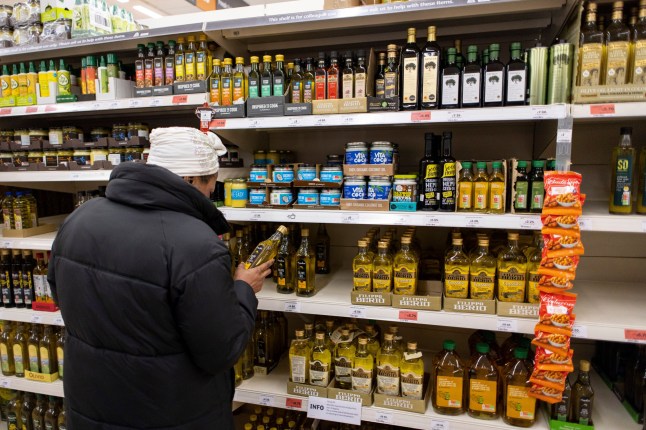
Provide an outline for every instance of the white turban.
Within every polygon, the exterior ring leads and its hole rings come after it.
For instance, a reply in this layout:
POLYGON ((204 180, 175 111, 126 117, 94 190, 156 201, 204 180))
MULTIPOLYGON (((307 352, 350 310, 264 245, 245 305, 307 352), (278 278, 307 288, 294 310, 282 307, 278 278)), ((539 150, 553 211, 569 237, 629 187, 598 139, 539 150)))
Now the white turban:
POLYGON ((155 128, 150 135, 151 146, 147 164, 161 166, 182 177, 189 176, 205 176, 217 173, 219 169, 218 157, 225 154, 227 150, 218 136, 211 132, 205 133, 194 128, 184 127, 172 127, 168 128, 155 128))

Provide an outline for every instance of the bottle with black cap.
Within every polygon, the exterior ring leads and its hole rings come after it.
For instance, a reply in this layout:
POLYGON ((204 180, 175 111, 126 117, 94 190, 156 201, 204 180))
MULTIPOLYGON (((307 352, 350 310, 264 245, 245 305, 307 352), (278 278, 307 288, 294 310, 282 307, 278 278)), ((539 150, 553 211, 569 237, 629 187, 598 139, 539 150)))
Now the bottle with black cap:
POLYGON ((456 161, 452 154, 452 132, 444 132, 442 139, 442 155, 439 166, 440 168, 440 184, 439 195, 440 205, 439 210, 445 212, 454 212, 456 208, 456 161))
POLYGON ((436 211, 440 208, 439 193, 440 178, 439 174, 440 150, 442 141, 440 136, 433 133, 425 133, 425 155, 420 162, 420 180, 419 191, 420 201, 418 207, 420 210, 431 211, 436 211))
POLYGON ((366 97, 367 93, 366 88, 367 77, 366 58, 366 54, 364 50, 358 50, 357 53, 357 63, 355 67, 354 73, 355 79, 354 89, 355 97, 366 97))
POLYGON ((318 52, 318 61, 315 75, 314 100, 325 100, 327 97, 327 74, 325 54, 324 52, 318 52))
POLYGON ((353 62, 352 52, 345 52, 345 66, 342 71, 342 98, 346 99, 354 97, 354 86, 355 80, 353 62))

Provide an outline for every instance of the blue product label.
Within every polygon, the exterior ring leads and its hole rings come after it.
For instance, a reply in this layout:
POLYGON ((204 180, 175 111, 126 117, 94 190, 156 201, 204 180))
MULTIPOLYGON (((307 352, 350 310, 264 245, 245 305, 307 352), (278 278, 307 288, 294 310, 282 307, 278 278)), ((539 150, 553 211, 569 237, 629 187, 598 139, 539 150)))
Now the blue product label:
POLYGON ((278 205, 287 205, 291 203, 293 199, 293 196, 291 192, 287 192, 283 193, 272 193, 271 198, 271 204, 278 205))
POLYGON ((298 170, 298 179, 300 180, 307 181, 311 181, 315 179, 316 178, 316 174, 315 170, 309 171, 298 170))
POLYGON ((368 184, 368 199, 377 200, 387 200, 389 197, 390 191, 392 187, 391 185, 376 185, 368 184))
POLYGON ((249 200, 251 204, 257 204, 259 205, 264 203, 266 198, 266 193, 263 191, 258 192, 252 191, 249 195, 249 200))
POLYGON ((299 193, 298 196, 298 204, 307 205, 317 205, 319 202, 319 195, 316 193, 299 193))
POLYGON ((273 174, 273 182, 284 183, 292 182, 294 179, 294 172, 290 170, 291 171, 278 171, 280 172, 274 171, 273 174))
POLYGON ((345 158, 346 160, 346 164, 354 165, 361 164, 367 164, 368 158, 368 149, 362 149, 360 150, 346 150, 345 158))
POLYGON ((252 172, 254 171, 250 172, 250 181, 253 182, 264 182, 267 178, 267 173, 265 172, 252 172))
POLYGON ((344 185, 344 189, 343 193, 345 198, 350 199, 365 199, 367 192, 367 185, 344 185))
POLYGON ((370 149, 370 164, 393 164, 393 151, 386 149, 370 149))
POLYGON ((231 194, 232 200, 242 200, 246 201, 248 198, 248 190, 244 189, 234 189, 236 190, 232 190, 231 194))
POLYGON ((342 182, 343 176, 343 174, 341 170, 337 171, 322 171, 320 175, 320 177, 321 181, 326 182, 334 182, 338 183, 342 182))
POLYGON ((321 194, 320 199, 320 204, 323 206, 336 206, 340 205, 340 201, 341 195, 340 193, 336 194, 321 194))

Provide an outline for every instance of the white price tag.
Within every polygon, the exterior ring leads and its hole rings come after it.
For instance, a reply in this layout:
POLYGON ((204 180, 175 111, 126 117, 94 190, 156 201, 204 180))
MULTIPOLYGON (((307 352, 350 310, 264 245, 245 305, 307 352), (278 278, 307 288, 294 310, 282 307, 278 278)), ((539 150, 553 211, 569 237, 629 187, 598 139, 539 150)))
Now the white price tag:
POLYGON ((579 220, 579 222, 580 230, 584 231, 585 230, 591 230, 592 228, 592 220, 589 218, 584 217, 580 217, 579 220))
POLYGON ((436 227, 441 225, 439 217, 435 216, 427 216, 425 219, 425 226, 436 227))
POLYGON ((203 110, 201 111, 200 112, 200 120, 206 122, 208 121, 209 122, 211 121, 213 112, 210 110, 203 110))
POLYGON ((532 118, 535 119, 546 119, 548 115, 548 110, 544 107, 532 107, 532 118))
POLYGON ((42 322, 42 317, 38 315, 34 315, 30 318, 30 322, 34 324, 41 324, 42 322))
POLYGON ((393 424, 393 414, 390 412, 377 412, 375 416, 375 421, 376 423, 387 424, 393 424))
POLYGON ((116 101, 114 101, 110 104, 109 108, 112 109, 116 109, 120 107, 120 102, 116 101))
POLYGON ((430 429, 433 430, 448 430, 450 429, 448 421, 431 420, 431 425, 430 429))
POLYGON ((399 215, 394 220, 393 224, 402 226, 403 225, 408 225, 409 223, 409 216, 399 215))
POLYGON ((80 173, 73 173, 70 175, 72 180, 76 180, 80 179, 81 176, 80 173))
POLYGON ((260 212, 253 212, 250 214, 249 221, 259 221, 262 219, 262 215, 264 215, 260 212))
POLYGON ((469 216, 465 218, 465 222, 464 226, 467 228, 476 228, 481 227, 482 221, 482 217, 477 217, 469 216))
POLYGON ((557 143, 560 142, 568 143, 572 141, 572 136, 573 132, 572 129, 559 129, 557 132, 557 143))
POLYGON ((447 117, 448 122, 460 122, 464 121, 464 118, 461 112, 448 112, 448 119, 447 117))
POLYGON ((292 127, 297 127, 302 125, 302 118, 296 117, 291 117, 293 118, 289 118, 288 123, 289 126, 292 127))
POLYGON ((131 98, 128 104, 128 108, 136 108, 140 107, 141 103, 140 100, 133 98, 132 100, 131 98))
POLYGON ((258 128, 260 125, 260 121, 256 119, 253 119, 248 121, 248 128, 258 128))
POLYGON ((292 301, 288 302, 285 302, 284 307, 284 312, 299 313, 301 312, 301 303, 296 301, 292 301))
POLYGON ((348 214, 344 214, 342 217, 342 222, 345 224, 356 224, 360 222, 360 215, 357 213, 350 213, 348 214))
POLYGON ((351 402, 319 397, 309 397, 308 404, 307 417, 310 418, 343 423, 354 425, 361 425, 361 410, 362 406, 360 402, 351 402))
POLYGON ((518 331, 517 326, 517 321, 512 319, 498 319, 497 322, 497 331, 507 332, 511 332, 514 333, 518 331))
POLYGON ((259 397, 258 404, 262 406, 273 406, 274 396, 272 395, 260 395, 259 397))
POLYGON ((100 109, 102 104, 98 102, 96 102, 92 104, 92 110, 98 110, 100 109))
POLYGON ((352 125, 355 123, 355 119, 354 116, 344 116, 342 121, 341 124, 344 125, 352 125))
POLYGON ((581 325, 576 323, 573 325, 572 332, 572 337, 586 339, 588 338, 588 330, 587 326, 581 325))
POLYGON ((11 388, 11 381, 8 379, 4 379, 4 378, 0 380, 0 387, 4 388, 6 389, 11 388))
POLYGON ((153 107, 157 107, 161 105, 161 103, 162 103, 160 98, 155 98, 151 100, 150 106, 153 107))
POLYGON ((536 217, 527 217, 525 216, 520 218, 520 227, 521 229, 532 230, 539 230, 541 225, 540 219, 536 217))
POLYGON ((367 319, 367 316, 366 307, 360 306, 350 306, 349 311, 349 317, 353 318, 362 319, 367 319))
POLYGON ((314 123, 315 126, 324 126, 328 125, 328 121, 327 118, 317 118, 314 123))
POLYGON ((2 244, 2 248, 7 249, 11 247, 12 243, 11 241, 3 241, 2 244))
POLYGON ((53 320, 53 324, 56 325, 60 326, 64 326, 64 321, 62 317, 57 317, 53 320))

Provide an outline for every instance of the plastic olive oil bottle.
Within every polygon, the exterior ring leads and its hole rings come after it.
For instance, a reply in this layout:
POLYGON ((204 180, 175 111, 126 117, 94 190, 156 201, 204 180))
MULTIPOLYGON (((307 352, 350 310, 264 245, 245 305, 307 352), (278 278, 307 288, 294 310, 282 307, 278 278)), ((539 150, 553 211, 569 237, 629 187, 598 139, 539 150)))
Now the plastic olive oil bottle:
POLYGON ((443 350, 434 358, 433 375, 433 381, 432 404, 435 412, 445 415, 459 415, 465 412, 464 399, 464 382, 466 374, 466 370, 462 361, 455 351, 455 342, 451 340, 446 340, 443 344, 443 350))
POLYGON ((400 390, 400 378, 401 352, 393 343, 393 335, 387 332, 384 336, 384 342, 379 351, 377 357, 377 393, 392 396, 399 396, 400 390))
POLYGON ((530 427, 534 424, 536 417, 536 399, 528 395, 532 384, 530 380, 532 369, 528 367, 526 362, 528 355, 528 350, 524 348, 517 348, 514 352, 514 360, 505 366, 505 373, 503 376, 503 419, 507 424, 519 427, 530 427))
POLYGON ((508 233, 508 245, 498 256, 497 264, 498 274, 498 300, 506 302, 523 302, 525 297, 527 266, 527 259, 518 246, 518 241, 519 235, 516 233, 508 233))
POLYGON ((495 362, 489 354, 490 348, 487 343, 478 343, 476 346, 477 355, 473 358, 469 371, 469 402, 468 411, 469 415, 475 418, 486 419, 495 419, 498 415, 498 391, 499 373, 495 362))
POLYGON ((378 246, 378 251, 372 263, 373 289, 374 292, 388 293, 392 291, 393 275, 393 260, 389 253, 389 243, 386 241, 379 241, 378 246))
POLYGON ((354 366, 354 361, 356 350, 356 348, 350 337, 350 330, 346 328, 341 330, 341 337, 335 349, 335 378, 337 387, 343 389, 352 389, 352 370, 354 366))
POLYGON ((445 287, 444 291, 446 297, 453 298, 468 298, 469 292, 469 268, 470 264, 467 256, 463 250, 463 239, 455 237, 452 241, 453 248, 445 255, 445 287))
POLYGON ((309 381, 310 385, 316 385, 325 387, 329 384, 332 368, 332 352, 327 345, 324 332, 317 332, 315 336, 315 342, 311 351, 309 375, 309 381))
POLYGON ((489 239, 485 237, 478 239, 478 247, 471 262, 469 271, 470 275, 470 285, 469 290, 471 299, 492 300, 494 296, 496 277, 497 260, 489 250, 489 239))
POLYGON ((492 173, 489 178, 489 212, 497 214, 501 214, 505 212, 505 178, 502 169, 502 162, 498 161, 494 161, 492 164, 492 173))
POLYGON ((301 229, 301 244, 295 256, 296 291, 296 295, 305 297, 314 295, 316 291, 315 280, 315 255, 309 241, 309 229, 301 229))
POLYGON ((472 162, 464 161, 462 165, 458 182, 459 197, 458 206, 458 211, 469 212, 473 210, 474 200, 474 179, 472 169, 472 162))
POLYGON ((633 175, 636 153, 631 141, 632 127, 622 127, 620 132, 621 138, 619 145, 613 149, 611 166, 612 170, 612 178, 609 208, 610 213, 617 214, 628 214, 632 213, 633 205, 632 197, 633 191, 633 175))
POLYGON ((403 354, 403 358, 401 362, 401 393, 402 397, 418 400, 421 400, 423 396, 424 376, 424 364, 422 352, 417 350, 417 342, 407 342, 407 349, 403 354))
POLYGON ((295 383, 304 384, 308 382, 308 373, 310 366, 309 358, 310 356, 310 350, 307 339, 304 336, 304 330, 296 330, 295 335, 297 337, 293 340, 289 350, 290 372, 290 381, 295 383))
POLYGON ((353 290, 356 291, 370 292, 372 288, 372 265, 373 261, 368 252, 368 246, 367 242, 363 240, 358 240, 358 253, 353 260, 353 290))
POLYGON ((474 181, 474 212, 486 213, 489 206, 489 176, 487 170, 487 166, 486 162, 476 162, 477 172, 474 181))
POLYGON ((395 256, 393 265, 394 273, 394 284, 393 293, 400 295, 415 295, 417 287, 418 267, 418 262, 411 249, 411 237, 403 237, 401 240, 401 246, 400 250, 395 256))
POLYGON ((284 237, 288 235, 289 231, 286 227, 281 225, 273 235, 268 239, 261 242, 255 249, 248 258, 245 264, 247 269, 259 266, 275 258, 279 251, 280 245, 284 237))
POLYGON ((374 368, 375 359, 368 349, 368 337, 363 336, 358 339, 358 347, 356 353, 352 370, 352 390, 358 392, 366 394, 371 394, 373 386, 374 368))

